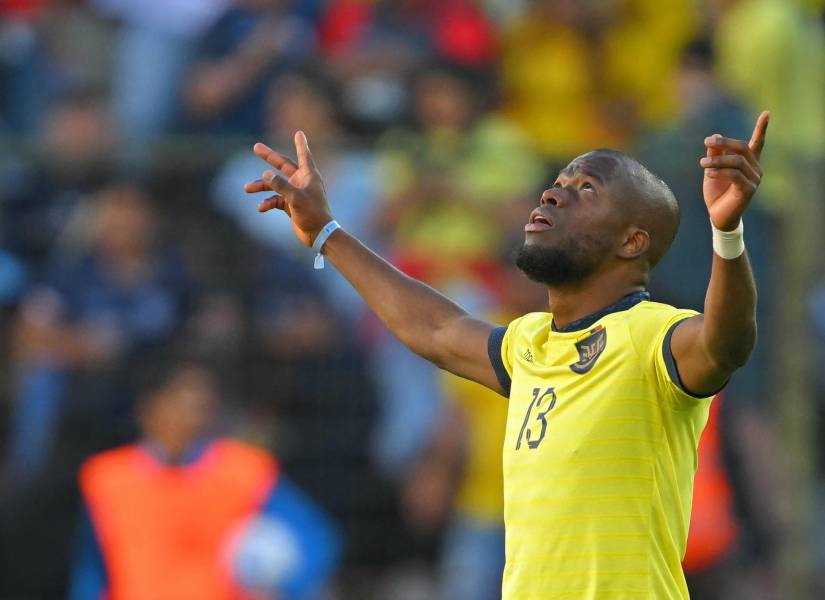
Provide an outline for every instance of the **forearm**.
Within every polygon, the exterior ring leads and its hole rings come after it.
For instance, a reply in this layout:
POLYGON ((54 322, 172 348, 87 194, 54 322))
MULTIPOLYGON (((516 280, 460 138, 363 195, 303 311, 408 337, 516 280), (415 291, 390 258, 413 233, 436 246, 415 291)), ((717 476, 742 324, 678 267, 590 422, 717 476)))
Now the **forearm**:
POLYGON ((751 354, 756 340, 756 319, 755 314, 757 295, 755 283, 749 260, 746 252, 736 259, 725 260, 714 253, 711 276, 704 304, 703 342, 707 355, 718 365, 732 369, 743 365, 751 354))
MULTIPOLYGON (((361 244, 357 239, 339 229, 320 242, 327 258, 352 285, 384 323, 408 348, 444 369, 482 384, 498 392, 504 392, 488 355, 488 342, 493 328, 491 324, 471 317, 458 306, 428 286, 405 275, 361 244)), ((247 193, 273 191, 277 193, 258 205, 259 212, 278 209, 288 213, 298 239, 308 247, 318 240, 318 235, 332 219, 326 200, 324 184, 315 166, 305 135, 298 131, 295 136, 298 165, 260 142, 254 146, 255 153, 289 178, 265 170, 262 179, 250 182, 244 188, 247 193)))
POLYGON ((353 286, 385 325, 410 349, 440 366, 444 366, 443 345, 438 342, 439 332, 444 330, 451 321, 468 316, 466 312, 450 300, 430 287, 404 274, 369 249, 354 237, 342 230, 337 230, 324 245, 324 255, 353 286))

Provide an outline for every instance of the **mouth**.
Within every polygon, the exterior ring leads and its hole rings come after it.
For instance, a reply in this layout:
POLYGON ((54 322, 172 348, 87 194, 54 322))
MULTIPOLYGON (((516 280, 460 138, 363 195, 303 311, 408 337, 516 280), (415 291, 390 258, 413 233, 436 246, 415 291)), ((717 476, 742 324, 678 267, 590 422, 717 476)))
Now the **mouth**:
POLYGON ((524 228, 524 232, 537 232, 546 231, 553 228, 553 221, 543 214, 539 208, 536 208, 531 214, 528 222, 524 228))

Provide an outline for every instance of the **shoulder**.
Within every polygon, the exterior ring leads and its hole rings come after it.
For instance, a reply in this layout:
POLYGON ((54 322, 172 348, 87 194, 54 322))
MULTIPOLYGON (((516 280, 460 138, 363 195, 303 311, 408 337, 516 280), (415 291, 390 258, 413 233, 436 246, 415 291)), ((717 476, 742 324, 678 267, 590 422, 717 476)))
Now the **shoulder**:
POLYGON ((524 336, 534 336, 539 333, 543 333, 550 329, 552 324, 552 313, 544 312, 528 313, 514 320, 507 326, 508 334, 518 334, 524 336))
POLYGON ((105 481, 118 480, 126 476, 130 469, 124 469, 125 466, 137 460, 141 449, 135 444, 130 444, 99 453, 86 460, 81 466, 79 472, 79 480, 82 488, 86 488, 90 485, 105 481))
POLYGON ((513 347, 517 342, 519 346, 535 346, 544 344, 552 330, 552 313, 540 312, 529 313, 510 322, 503 334, 503 344, 508 348, 513 347))
POLYGON ((650 301, 640 303, 626 311, 622 313, 627 322, 631 325, 632 332, 644 334, 652 330, 656 331, 667 324, 676 322, 698 315, 696 311, 689 309, 682 309, 667 304, 650 301))
POLYGON ((213 442, 209 452, 220 466, 219 470, 230 474, 235 483, 246 482, 253 485, 262 480, 267 481, 277 478, 280 470, 277 460, 268 452, 252 445, 229 438, 222 438, 213 442))
POLYGON ((625 311, 609 315, 609 320, 604 323, 609 329, 611 323, 622 325, 627 339, 640 357, 646 356, 650 357, 651 353, 661 349, 665 340, 675 327, 684 320, 695 316, 699 313, 693 310, 679 308, 666 304, 645 300, 625 311))
POLYGON ((273 456, 263 449, 231 438, 221 438, 213 443, 213 447, 214 451, 224 457, 231 459, 239 460, 251 463, 270 465, 277 463, 273 456))

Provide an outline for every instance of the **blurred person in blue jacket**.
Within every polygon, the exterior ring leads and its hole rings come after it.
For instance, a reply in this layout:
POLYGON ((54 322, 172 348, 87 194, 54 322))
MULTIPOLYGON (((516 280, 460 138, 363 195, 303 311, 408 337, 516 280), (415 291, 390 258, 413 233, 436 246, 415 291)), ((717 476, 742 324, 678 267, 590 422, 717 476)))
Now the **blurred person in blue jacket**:
POLYGON ((277 460, 261 449, 215 434, 215 419, 220 393, 214 374, 204 364, 167 358, 140 371, 137 400, 141 434, 140 441, 92 456, 81 468, 79 479, 84 508, 75 546, 69 600, 294 600, 323 597, 323 588, 338 564, 340 543, 337 532, 323 512, 283 475, 277 460))
POLYGON ((121 135, 129 139, 145 139, 168 132, 174 123, 182 79, 195 54, 199 37, 218 19, 229 0, 143 0, 136 2, 129 0, 91 0, 91 5, 104 16, 118 21, 120 25, 115 43, 112 91, 112 109, 121 135))
POLYGON ((181 321, 189 298, 190 286, 186 271, 174 248, 161 245, 157 217, 142 189, 122 183, 102 190, 91 205, 79 205, 74 223, 67 226, 64 236, 78 238, 75 247, 59 244, 45 279, 22 302, 13 332, 12 344, 16 375, 6 473, 14 481, 35 478, 50 458, 58 427, 67 414, 86 414, 86 421, 103 421, 100 432, 113 430, 119 412, 126 413, 129 408, 118 405, 123 366, 155 345, 167 341, 181 321))
POLYGON ((231 0, 212 27, 205 31, 199 40, 191 68, 185 76, 181 101, 184 122, 187 128, 200 132, 242 135, 257 135, 265 122, 267 89, 273 77, 283 70, 277 66, 282 60, 299 61, 309 57, 315 46, 315 34, 312 19, 314 9, 311 2, 288 0, 231 0))

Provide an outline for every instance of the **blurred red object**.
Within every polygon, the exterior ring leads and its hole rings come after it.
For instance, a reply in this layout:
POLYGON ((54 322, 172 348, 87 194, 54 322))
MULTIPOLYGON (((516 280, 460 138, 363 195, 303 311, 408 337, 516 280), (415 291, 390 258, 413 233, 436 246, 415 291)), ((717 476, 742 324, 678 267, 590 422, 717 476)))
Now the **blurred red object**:
POLYGON ((0 0, 0 12, 4 17, 25 18, 31 18, 37 16, 47 4, 49 0, 0 0))
POLYGON ((400 25, 411 32, 424 33, 430 40, 434 48, 442 58, 467 66, 479 66, 490 62, 495 58, 496 42, 494 28, 483 10, 475 4, 466 0, 408 0, 392 7, 380 7, 378 3, 361 0, 333 0, 327 10, 320 27, 321 45, 328 55, 350 50, 363 42, 383 26, 391 31, 400 25))
POLYGON ((694 485, 693 505, 686 552, 682 565, 687 573, 702 571, 711 567, 724 558, 730 551, 738 539, 739 531, 733 505, 733 490, 723 463, 721 434, 719 422, 719 414, 722 396, 715 397, 711 405, 708 421, 700 440, 698 451, 698 468, 695 476, 694 485))

